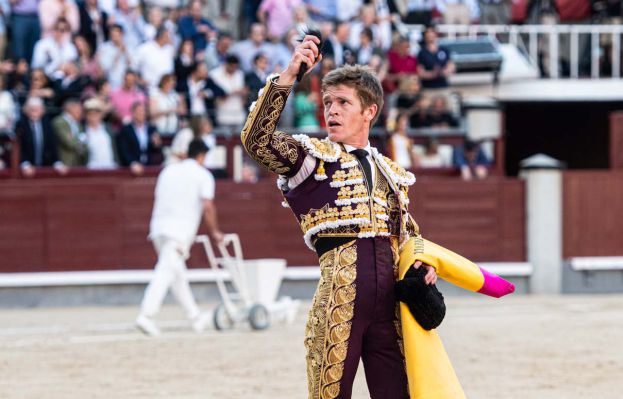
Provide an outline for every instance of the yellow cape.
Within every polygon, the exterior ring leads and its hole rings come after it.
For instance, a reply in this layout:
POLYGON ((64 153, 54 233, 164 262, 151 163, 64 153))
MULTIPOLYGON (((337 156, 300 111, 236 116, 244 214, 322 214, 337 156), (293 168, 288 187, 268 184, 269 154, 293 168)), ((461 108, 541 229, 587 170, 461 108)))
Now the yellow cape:
MULTIPOLYGON (((413 317, 406 304, 400 302, 400 309, 406 364, 410 395, 411 399, 461 399, 466 397, 441 341, 435 330, 425 331, 413 317)), ((401 249, 399 265, 399 278, 403 279, 409 268, 418 260, 434 267, 440 277, 447 278, 456 284, 472 290, 479 289, 478 282, 482 285, 482 277, 477 266, 463 258, 437 245, 425 240, 419 237, 409 239, 401 249), (449 268, 443 267, 448 265, 449 260, 451 264, 449 268)))

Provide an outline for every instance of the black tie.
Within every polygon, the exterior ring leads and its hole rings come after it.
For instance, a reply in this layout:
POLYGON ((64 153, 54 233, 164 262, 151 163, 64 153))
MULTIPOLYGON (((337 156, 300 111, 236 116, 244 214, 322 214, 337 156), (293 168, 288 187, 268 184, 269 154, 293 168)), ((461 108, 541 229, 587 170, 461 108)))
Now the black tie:
POLYGON ((368 152, 364 149, 356 149, 350 152, 350 153, 356 156, 362 166, 364 174, 366 178, 368 185, 369 191, 371 192, 373 188, 372 181, 372 176, 371 167, 369 162, 367 158, 368 152))

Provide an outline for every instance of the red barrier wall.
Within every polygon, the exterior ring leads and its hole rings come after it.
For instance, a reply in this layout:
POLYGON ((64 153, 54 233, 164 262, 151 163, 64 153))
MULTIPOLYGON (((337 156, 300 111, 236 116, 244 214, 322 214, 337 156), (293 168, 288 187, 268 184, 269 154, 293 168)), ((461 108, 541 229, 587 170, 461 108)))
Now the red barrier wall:
MULTIPOLYGON (((153 199, 154 177, 133 178, 125 174, 108 176, 0 180, 0 272, 96 270, 151 268, 156 260, 151 244, 146 239, 153 199)), ((426 237, 476 260, 485 261, 523 261, 525 257, 524 196, 523 182, 515 179, 493 178, 482 182, 464 183, 455 178, 425 177, 419 179, 411 196, 414 215, 426 237)), ((246 258, 285 257, 291 266, 316 265, 316 255, 304 245, 301 232, 290 210, 282 207, 280 194, 273 179, 263 179, 260 183, 253 185, 217 180, 217 206, 222 231, 239 233, 246 258)), ((193 251, 190 266, 205 266, 205 257, 197 246, 193 251)))

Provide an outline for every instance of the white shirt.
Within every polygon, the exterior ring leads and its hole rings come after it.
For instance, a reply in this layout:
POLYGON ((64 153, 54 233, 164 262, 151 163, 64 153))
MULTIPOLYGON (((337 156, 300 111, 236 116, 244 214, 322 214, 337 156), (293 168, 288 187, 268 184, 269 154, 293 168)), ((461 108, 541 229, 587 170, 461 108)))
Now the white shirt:
MULTIPOLYGON (((157 108, 153 110, 154 112, 176 110, 179 104, 179 99, 178 94, 174 91, 167 93, 165 93, 159 88, 152 90, 151 98, 157 104, 157 108)), ((178 129, 178 120, 177 113, 173 112, 155 118, 153 122, 160 134, 169 135, 173 135, 178 129)))
POLYGON ((190 115, 205 115, 207 111, 206 112, 205 102, 204 98, 200 97, 199 93, 203 91, 206 83, 205 80, 200 80, 196 82, 189 78, 187 82, 189 91, 190 115))
POLYGON ((135 68, 145 80, 151 88, 157 87, 160 80, 163 75, 174 72, 174 61, 175 51, 172 45, 161 46, 153 40, 140 46, 137 50, 135 60, 135 68))
POLYGON ((57 42, 51 37, 39 40, 35 45, 31 65, 32 69, 39 68, 43 68, 47 76, 51 76, 59 69, 61 65, 67 62, 74 61, 78 58, 78 54, 74 45, 68 40, 61 43, 57 42))
POLYGON ((242 125, 246 118, 246 111, 244 105, 244 98, 240 95, 230 95, 235 91, 242 90, 245 86, 244 75, 242 71, 238 70, 231 75, 226 72, 224 64, 210 72, 210 76, 217 85, 222 88, 227 95, 217 106, 216 117, 219 124, 224 125, 242 125))
POLYGON ((410 169, 412 165, 411 152, 411 148, 409 148, 409 139, 406 137, 399 134, 394 134, 392 137, 395 160, 400 166, 406 169, 410 169))
POLYGON ((126 71, 131 62, 131 53, 129 52, 125 54, 116 46, 111 42, 109 41, 102 44, 98 49, 98 60, 103 70, 107 75, 107 77, 112 89, 117 89, 122 85, 126 71))
POLYGON ((193 159, 187 159, 181 162, 169 165, 162 171, 158 178, 155 190, 155 201, 150 226, 149 238, 164 237, 173 239, 185 246, 187 251, 191 246, 200 224, 204 210, 203 200, 214 200, 215 188, 214 179, 210 172, 193 159))
POLYGON ((111 169, 117 167, 113 152, 111 136, 101 124, 99 127, 95 128, 87 127, 85 132, 87 141, 88 153, 89 154, 87 167, 90 169, 111 169))

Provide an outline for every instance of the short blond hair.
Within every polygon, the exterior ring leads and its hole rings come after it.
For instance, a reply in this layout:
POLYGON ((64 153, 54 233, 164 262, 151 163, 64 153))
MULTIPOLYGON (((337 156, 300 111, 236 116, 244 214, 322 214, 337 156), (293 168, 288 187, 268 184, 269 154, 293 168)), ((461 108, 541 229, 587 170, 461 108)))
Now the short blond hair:
POLYGON ((322 81, 322 89, 323 93, 329 87, 343 85, 354 88, 361 102, 363 109, 375 104, 377 105, 377 111, 375 117, 371 122, 371 126, 375 123, 379 116, 383 107, 384 101, 383 91, 381 83, 375 73, 370 68, 359 65, 352 66, 348 65, 333 70, 325 75, 322 81))

